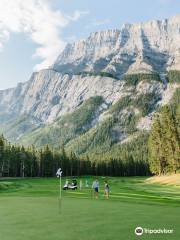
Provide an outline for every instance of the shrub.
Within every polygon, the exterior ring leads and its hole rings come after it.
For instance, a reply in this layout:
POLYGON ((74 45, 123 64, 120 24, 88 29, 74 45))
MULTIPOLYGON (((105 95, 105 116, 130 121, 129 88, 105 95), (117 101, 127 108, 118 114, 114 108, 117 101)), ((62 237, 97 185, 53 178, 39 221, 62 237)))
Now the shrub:
POLYGON ((125 84, 128 86, 132 86, 130 85, 136 86, 139 82, 143 80, 150 81, 157 81, 161 82, 161 80, 159 74, 155 73, 149 74, 142 73, 138 74, 132 74, 126 75, 124 76, 125 84))

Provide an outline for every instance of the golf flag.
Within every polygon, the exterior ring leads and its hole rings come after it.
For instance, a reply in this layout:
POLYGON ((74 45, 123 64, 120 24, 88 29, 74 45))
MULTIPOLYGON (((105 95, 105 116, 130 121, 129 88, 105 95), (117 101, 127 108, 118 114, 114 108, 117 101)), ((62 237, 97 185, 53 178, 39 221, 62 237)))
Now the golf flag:
POLYGON ((57 171, 56 175, 58 178, 62 176, 62 171, 60 167, 57 171))

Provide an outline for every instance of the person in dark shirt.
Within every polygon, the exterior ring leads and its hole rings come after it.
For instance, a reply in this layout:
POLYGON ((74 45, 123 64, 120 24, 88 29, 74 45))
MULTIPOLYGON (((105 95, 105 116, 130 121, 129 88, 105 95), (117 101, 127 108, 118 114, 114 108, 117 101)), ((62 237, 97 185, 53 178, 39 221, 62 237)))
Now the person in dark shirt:
POLYGON ((105 181, 104 190, 104 194, 107 200, 108 198, 109 200, 109 194, 110 190, 109 185, 107 181, 105 181))

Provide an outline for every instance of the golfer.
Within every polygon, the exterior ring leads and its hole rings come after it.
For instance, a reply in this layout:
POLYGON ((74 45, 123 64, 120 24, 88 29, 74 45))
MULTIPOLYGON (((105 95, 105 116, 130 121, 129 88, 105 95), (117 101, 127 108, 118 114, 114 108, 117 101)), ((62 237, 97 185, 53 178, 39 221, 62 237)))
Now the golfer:
POLYGON ((89 187, 89 183, 87 178, 86 180, 86 187, 87 189, 89 187))
POLYGON ((99 187, 99 183, 97 179, 93 182, 92 187, 93 191, 94 189, 94 197, 97 198, 98 198, 99 187))
POLYGON ((80 190, 82 190, 83 184, 82 180, 80 180, 80 190))
POLYGON ((104 190, 104 194, 107 200, 108 198, 109 200, 109 194, 110 190, 109 185, 107 181, 105 181, 104 190))

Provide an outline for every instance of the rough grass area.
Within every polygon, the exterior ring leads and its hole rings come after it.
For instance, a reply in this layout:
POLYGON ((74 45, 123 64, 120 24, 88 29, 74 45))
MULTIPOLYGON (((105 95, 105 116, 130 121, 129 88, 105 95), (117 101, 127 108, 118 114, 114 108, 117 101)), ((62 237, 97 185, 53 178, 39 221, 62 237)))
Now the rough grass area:
POLYGON ((180 174, 173 174, 175 175, 163 176, 155 176, 147 179, 146 182, 149 183, 155 183, 164 184, 171 185, 175 185, 180 187, 180 174))
MULTIPOLYGON (((169 240, 180 240, 180 234, 179 226, 180 218, 180 188, 176 186, 169 186, 157 184, 146 183, 146 178, 137 177, 121 178, 108 178, 111 189, 111 196, 109 200, 104 199, 103 192, 103 188, 104 178, 99 177, 100 185, 100 192, 99 199, 92 198, 92 192, 90 188, 85 188, 81 191, 63 191, 61 210, 59 214, 58 201, 59 180, 54 178, 50 179, 11 179, 7 181, 22 187, 11 189, 5 191, 1 189, 0 194, 0 239, 7 240, 29 240, 33 239, 40 240, 49 240, 53 239, 60 240, 110 240, 123 239, 132 240, 137 238, 133 230, 138 226, 145 228, 161 228, 174 229, 174 233, 167 235, 160 234, 156 235, 150 235, 144 234, 140 239, 169 240)), ((92 183, 93 178, 89 178, 89 182, 92 183)), ((1 184, 5 184, 6 180, 2 180, 1 184)), ((82 179, 84 184, 84 177, 82 179)))
POLYGON ((0 194, 3 190, 3 193, 5 191, 9 192, 12 191, 16 191, 17 189, 22 187, 24 185, 20 184, 19 184, 15 182, 3 181, 5 182, 1 181, 0 182, 0 194))

